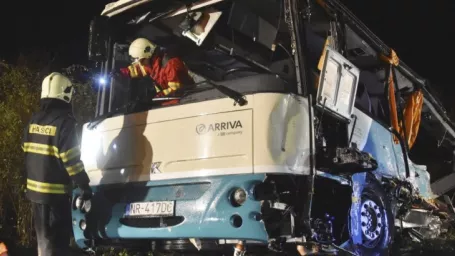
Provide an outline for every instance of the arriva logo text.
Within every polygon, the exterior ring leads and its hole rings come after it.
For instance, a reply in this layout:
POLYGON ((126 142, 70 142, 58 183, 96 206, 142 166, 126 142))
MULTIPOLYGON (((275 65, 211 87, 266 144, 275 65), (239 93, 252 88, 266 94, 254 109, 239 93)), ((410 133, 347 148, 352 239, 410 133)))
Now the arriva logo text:
POLYGON ((207 124, 200 124, 196 126, 196 132, 200 135, 210 132, 218 132, 243 128, 242 124, 240 120, 236 120, 238 121, 219 122, 206 125, 207 124))

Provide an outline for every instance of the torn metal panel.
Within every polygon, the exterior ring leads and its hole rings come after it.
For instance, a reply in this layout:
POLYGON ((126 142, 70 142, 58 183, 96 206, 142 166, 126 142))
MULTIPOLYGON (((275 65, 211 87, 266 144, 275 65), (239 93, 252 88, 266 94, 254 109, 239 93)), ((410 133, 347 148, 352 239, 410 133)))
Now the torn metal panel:
MULTIPOLYGON (((391 177, 397 178, 403 180, 408 180, 420 193, 423 198, 433 199, 434 195, 431 190, 430 181, 430 175, 427 171, 425 166, 417 165, 415 164, 408 158, 410 177, 406 179, 406 170, 403 152, 400 144, 394 143, 393 138, 393 134, 386 128, 359 110, 357 108, 354 113, 357 117, 356 127, 354 128, 354 132, 352 142, 357 143, 359 150, 370 153, 378 162, 378 167, 374 174, 378 176, 391 177)), ((353 122, 350 123, 349 131, 352 131, 353 122)))
MULTIPOLYGON (((287 95, 275 103, 270 113, 268 123, 269 128, 267 137, 268 141, 267 147, 275 163, 280 164, 284 167, 283 172, 304 175, 308 175, 310 171, 310 150, 309 146, 310 136, 308 125, 308 104, 306 99, 293 95, 287 95)), ((262 100, 261 102, 255 101, 255 104, 261 104, 266 103, 261 107, 257 106, 257 109, 265 110, 270 104, 262 100)), ((261 135, 256 133, 256 129, 259 119, 256 111, 255 113, 255 140, 261 135)))
POLYGON ((434 105, 425 97, 424 98, 424 104, 431 112, 431 114, 435 116, 441 123, 449 134, 454 138, 455 138, 455 132, 452 128, 450 124, 445 121, 443 116, 439 114, 439 113, 434 105))
POLYGON ((455 188, 455 173, 451 173, 451 174, 445 177, 434 182, 431 186, 432 189, 436 197, 444 194, 455 188))
POLYGON ((436 216, 430 211, 419 209, 412 209, 400 220, 395 220, 395 226, 401 227, 407 229, 405 228, 410 228, 414 229, 414 233, 417 233, 420 238, 427 239, 434 239, 440 236, 443 229, 443 224, 440 218, 436 216))
MULTIPOLYGON (((401 177, 397 163, 397 156, 402 155, 400 151, 395 150, 395 146, 392 139, 392 135, 389 130, 388 130, 365 114, 359 110, 357 108, 354 113, 358 117, 352 138, 352 142, 358 145, 359 150, 367 152, 371 154, 375 158, 378 163, 378 167, 375 173, 386 176, 397 177, 401 177)), ((348 130, 352 132, 353 125, 352 121, 348 130)))
POLYGON ((334 180, 338 182, 343 185, 351 185, 351 181, 348 179, 344 177, 338 175, 334 175, 326 172, 318 171, 317 170, 316 175, 322 177, 334 180))
MULTIPOLYGON (((400 70, 396 70, 396 76, 398 88, 401 90, 406 88, 407 89, 413 89, 414 87, 414 85, 412 81, 410 80, 405 76, 404 76, 400 70)), ((380 70, 376 72, 376 76, 377 75, 379 79, 386 79, 386 71, 383 69, 380 70)))
POLYGON ((107 4, 101 14, 101 15, 105 15, 110 17, 125 11, 132 8, 152 1, 153 0, 117 0, 119 1, 112 2, 107 4))
MULTIPOLYGON (((157 0, 117 0, 119 1, 112 2, 106 5, 104 9, 101 14, 102 15, 110 17, 117 15, 133 8, 153 1, 157 2, 157 0)), ((177 10, 169 14, 165 17, 171 17, 192 11, 207 6, 212 5, 216 3, 224 1, 225 0, 202 0, 200 1, 194 1, 193 5, 191 5, 188 9, 187 6, 183 6, 177 10)))
POLYGON ((435 197, 434 190, 433 192, 430 180, 430 174, 427 170, 427 167, 423 165, 418 165, 409 160, 411 173, 409 180, 417 189, 418 187, 419 195, 422 197, 426 199, 431 199, 435 197))

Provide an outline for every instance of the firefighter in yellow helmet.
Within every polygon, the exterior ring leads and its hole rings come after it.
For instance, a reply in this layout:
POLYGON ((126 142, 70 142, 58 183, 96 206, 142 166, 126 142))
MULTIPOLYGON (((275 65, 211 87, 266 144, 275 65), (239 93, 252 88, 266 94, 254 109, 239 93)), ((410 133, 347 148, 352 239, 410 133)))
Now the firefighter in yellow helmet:
POLYGON ((144 38, 138 38, 131 43, 129 49, 129 56, 133 59, 133 63, 129 67, 120 69, 120 72, 125 76, 132 78, 150 76, 155 83, 155 88, 157 93, 157 97, 169 96, 174 93, 185 85, 193 84, 195 82, 188 73, 188 69, 182 60, 177 57, 171 57, 166 53, 159 50, 157 45, 144 38))
POLYGON ((33 216, 37 238, 38 256, 68 255, 70 237, 72 232, 71 215, 71 201, 72 183, 76 184, 82 192, 83 200, 89 200, 92 195, 88 177, 85 171, 84 166, 80 159, 80 153, 76 130, 76 121, 72 112, 71 101, 74 90, 73 86, 69 79, 60 73, 54 72, 47 76, 42 83, 40 110, 33 115, 24 131, 22 148, 25 153, 25 165, 27 176, 27 197, 32 203, 33 216))

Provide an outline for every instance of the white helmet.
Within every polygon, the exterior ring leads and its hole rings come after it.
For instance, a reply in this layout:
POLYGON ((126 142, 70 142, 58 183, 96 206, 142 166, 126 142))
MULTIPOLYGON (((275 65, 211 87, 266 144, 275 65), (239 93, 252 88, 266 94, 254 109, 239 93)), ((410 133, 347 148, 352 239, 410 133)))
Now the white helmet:
POLYGON ((138 38, 131 43, 129 49, 129 55, 135 60, 133 61, 138 61, 141 59, 146 58, 150 58, 153 54, 156 48, 156 45, 148 40, 144 38, 138 38))
POLYGON ((53 72, 44 79, 42 83, 41 99, 48 98, 53 98, 62 100, 68 103, 70 103, 74 90, 71 81, 65 76, 57 72, 53 72))

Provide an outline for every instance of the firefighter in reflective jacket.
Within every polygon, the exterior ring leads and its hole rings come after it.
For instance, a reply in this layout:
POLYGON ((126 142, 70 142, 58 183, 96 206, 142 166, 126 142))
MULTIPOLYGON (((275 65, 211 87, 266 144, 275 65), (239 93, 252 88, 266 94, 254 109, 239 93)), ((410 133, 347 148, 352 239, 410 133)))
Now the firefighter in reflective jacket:
POLYGON ((170 57, 165 53, 159 52, 155 44, 144 38, 138 38, 132 42, 129 48, 129 56, 133 59, 133 63, 126 68, 121 68, 120 70, 121 74, 132 78, 141 77, 148 75, 155 81, 155 88, 157 93, 156 97, 168 96, 178 90, 184 85, 192 84, 195 82, 188 73, 188 70, 182 60, 176 57, 170 57))
POLYGON ((23 144, 22 146, 25 153, 25 166, 27 174, 27 198, 32 201, 33 216, 38 245, 38 256, 68 255, 70 236, 72 231, 71 212, 71 194, 73 182, 78 186, 82 193, 83 200, 89 200, 92 195, 88 177, 85 171, 84 166, 80 159, 80 153, 76 131, 76 122, 72 113, 71 100, 74 89, 69 79, 61 74, 54 72, 49 75, 43 80, 40 104, 40 110, 32 116, 24 132, 23 144))

